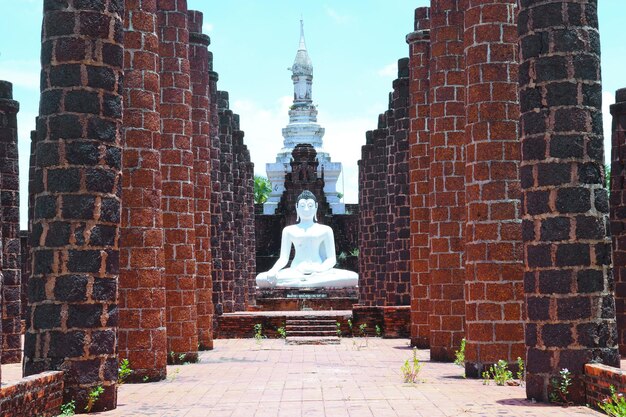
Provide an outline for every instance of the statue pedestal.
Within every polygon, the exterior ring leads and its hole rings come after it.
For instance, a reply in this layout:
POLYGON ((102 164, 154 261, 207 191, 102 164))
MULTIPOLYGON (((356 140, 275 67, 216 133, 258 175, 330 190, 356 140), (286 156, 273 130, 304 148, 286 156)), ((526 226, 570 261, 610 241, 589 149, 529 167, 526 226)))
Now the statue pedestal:
POLYGON ((358 290, 356 287, 346 288, 300 288, 276 287, 274 288, 258 288, 256 292, 256 303, 257 310, 264 311, 280 311, 333 310, 351 310, 353 305, 358 302, 358 290))

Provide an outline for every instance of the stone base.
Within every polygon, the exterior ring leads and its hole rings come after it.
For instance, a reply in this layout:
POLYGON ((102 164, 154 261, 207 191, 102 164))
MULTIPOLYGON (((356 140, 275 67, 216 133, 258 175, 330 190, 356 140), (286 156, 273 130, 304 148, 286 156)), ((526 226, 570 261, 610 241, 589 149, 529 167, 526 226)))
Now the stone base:
POLYGON ((256 292, 256 309, 260 311, 290 311, 351 310, 353 305, 358 302, 358 290, 356 287, 350 288, 297 288, 277 287, 275 288, 258 288, 256 292))

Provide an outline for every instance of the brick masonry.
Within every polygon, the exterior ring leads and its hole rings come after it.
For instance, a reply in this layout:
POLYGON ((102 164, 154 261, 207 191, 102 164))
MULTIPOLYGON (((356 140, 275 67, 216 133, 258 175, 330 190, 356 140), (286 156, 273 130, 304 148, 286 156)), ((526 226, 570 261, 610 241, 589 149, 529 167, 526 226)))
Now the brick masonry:
POLYGON ((202 33, 203 14, 197 11, 189 11, 188 15, 190 35, 189 55, 191 71, 193 138, 194 165, 195 233, 196 281, 196 297, 198 336, 199 350, 211 350, 213 346, 213 311, 211 266, 212 268, 211 247, 211 165, 211 147, 209 72, 209 53, 207 49, 210 42, 209 36, 202 33))
POLYGON ((194 198, 194 158, 192 142, 193 129, 191 116, 192 98, 189 59, 189 36, 186 1, 157 0, 158 17, 161 89, 161 166, 163 186, 162 203, 164 232, 166 304, 167 352, 175 352, 168 356, 168 361, 197 362, 198 338, 197 326, 194 198))
POLYGON ((414 31, 407 35, 406 39, 409 46, 409 83, 410 99, 409 116, 411 120, 409 136, 409 176, 410 234, 411 312, 411 344, 419 348, 429 348, 430 342, 429 316, 430 312, 429 284, 430 280, 429 265, 429 232, 430 218, 429 185, 430 158, 429 153, 429 118, 430 110, 429 103, 430 27, 430 9, 425 7, 415 9, 415 18, 414 31))
POLYGON ((595 409, 599 409, 598 404, 607 398, 611 396, 611 385, 615 388, 616 392, 623 395, 626 394, 626 371, 613 367, 600 364, 587 363, 584 369, 584 378, 586 394, 586 404, 595 409))
POLYGON ((24 372, 26 376, 49 370, 65 370, 63 399, 75 399, 78 410, 86 407, 88 391, 99 384, 105 389, 93 411, 116 408, 117 354, 117 328, 118 322, 117 289, 119 262, 122 124, 123 17, 124 8, 120 1, 109 0, 96 3, 76 0, 63 2, 45 2, 42 33, 41 99, 37 127, 36 162, 33 185, 34 211, 31 236, 33 265, 32 276, 29 281, 29 306, 24 353, 24 372))
POLYGON ((59 415, 61 406, 63 403, 63 390, 64 386, 63 377, 63 372, 57 371, 50 371, 23 378, 17 382, 0 388, 0 409, 3 417, 29 417, 33 416, 44 417, 54 417, 59 415))
POLYGON ((466 328, 465 367, 467 376, 477 378, 494 363, 504 360, 514 369, 518 357, 525 358, 523 318, 524 301, 519 167, 520 149, 518 130, 519 115, 517 47, 516 0, 497 1, 491 0, 467 0, 464 15, 465 72, 466 76, 465 138, 466 142, 465 201, 467 208, 467 218, 465 234, 465 314, 466 328))
POLYGON ((126 4, 125 16, 124 93, 123 133, 124 137, 122 189, 123 193, 119 290, 120 323, 119 328, 119 357, 129 360, 133 372, 128 381, 141 382, 159 380, 166 378, 167 348, 165 321, 166 307, 164 272, 163 216, 161 206, 162 175, 161 168, 159 45, 157 27, 156 2, 149 0, 137 0, 126 4))
POLYGON ((609 207, 607 191, 604 187, 600 68, 600 49, 596 1, 549 1, 521 2, 518 24, 520 52, 519 85, 520 89, 522 161, 520 171, 523 195, 524 286, 528 316, 526 327, 527 362, 526 391, 528 397, 548 401, 551 379, 563 368, 568 368, 573 374, 573 383, 569 391, 573 402, 584 403, 583 373, 585 364, 592 361, 619 367, 614 299, 612 294, 611 243, 607 227, 609 207))
POLYGON ((452 361, 464 335, 464 320, 465 314, 464 291, 465 270, 464 233, 466 216, 465 201, 465 80, 463 48, 463 13, 462 0, 432 0, 430 11, 431 58, 430 63, 430 115, 429 119, 430 135, 430 192, 429 201, 432 208, 430 216, 430 254, 429 261, 430 275, 429 296, 431 301, 429 318, 431 359, 437 361, 452 361))
POLYGON ((22 357, 21 346, 21 247, 19 235, 19 178, 17 124, 17 114, 19 110, 19 103, 13 99, 12 84, 6 81, 0 81, 0 156, 0 208, 0 216, 2 232, 2 263, 3 285, 0 295, 4 300, 1 311, 2 342, 1 363, 19 363, 22 357))
POLYGON ((621 355, 626 355, 626 192, 624 188, 626 184, 626 146, 626 89, 621 89, 616 92, 616 102, 610 108, 611 114, 613 118, 612 125, 611 185, 610 204, 610 214, 613 249, 613 254, 615 286, 615 291, 619 350, 621 355))

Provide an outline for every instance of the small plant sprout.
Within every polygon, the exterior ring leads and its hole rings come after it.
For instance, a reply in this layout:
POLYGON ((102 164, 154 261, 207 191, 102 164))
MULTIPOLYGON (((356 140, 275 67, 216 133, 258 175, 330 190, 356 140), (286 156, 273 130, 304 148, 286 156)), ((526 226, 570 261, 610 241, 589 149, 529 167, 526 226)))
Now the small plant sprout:
POLYGON ((147 375, 143 377, 142 380, 144 383, 149 381, 149 377, 147 375))
POLYGON ((610 417, 626 417, 626 399, 621 393, 617 393, 615 388, 612 384, 610 387, 611 396, 598 403, 598 407, 603 411, 610 417))
POLYGON ((497 385, 502 386, 512 381, 513 377, 512 372, 508 369, 508 365, 506 361, 501 359, 494 365, 490 366, 489 370, 482 373, 484 385, 489 385, 489 383, 492 379, 497 385))
POLYGON ((518 370, 516 374, 517 378, 519 381, 520 386, 524 386, 525 376, 525 368, 524 361, 520 358, 522 357, 518 357, 517 360, 518 370))
POLYGON ((375 328, 376 336, 378 337, 382 337, 382 330, 381 326, 377 324, 376 326, 375 324, 375 328))
POLYGON ((412 360, 407 359, 401 368, 401 372, 402 372, 405 383, 409 383, 413 384, 417 382, 418 375, 422 367, 417 357, 417 348, 413 348, 413 353, 412 360))
POLYGON ((569 388, 572 384, 571 373, 567 368, 563 368, 559 373, 559 377, 552 377, 551 382, 552 390, 549 395, 550 402, 562 404, 569 404, 569 388))
POLYGON ((89 391, 88 396, 88 402, 86 406, 85 405, 85 410, 88 414, 92 409, 95 404, 98 400, 100 396, 100 395, 104 393, 104 389, 102 385, 98 385, 89 391))
POLYGON ((342 335, 341 328, 341 324, 340 322, 336 322, 336 332, 338 337, 341 337, 342 335))
POLYGON ((287 335, 287 333, 285 327, 284 327, 280 326, 282 327, 277 328, 277 332, 283 340, 284 339, 285 339, 287 335))
POLYGON ((259 345, 260 345, 262 340, 264 337, 262 332, 263 332, 262 324, 260 323, 258 323, 254 325, 254 338, 258 346, 259 345))
POLYGON ((129 360, 125 358, 120 361, 120 365, 118 369, 118 386, 123 385, 128 377, 132 374, 132 370, 130 366, 129 360))
POLYGON ((61 417, 74 416, 75 414, 75 409, 76 407, 75 400, 72 400, 67 403, 63 404, 60 409, 61 413, 60 415, 61 417))
POLYGON ((455 357, 454 364, 461 367, 465 367, 465 352, 466 340, 464 337, 461 341, 459 349, 455 352, 455 357))
POLYGON ((352 333, 353 326, 352 319, 348 319, 347 321, 350 333, 351 335, 352 333))

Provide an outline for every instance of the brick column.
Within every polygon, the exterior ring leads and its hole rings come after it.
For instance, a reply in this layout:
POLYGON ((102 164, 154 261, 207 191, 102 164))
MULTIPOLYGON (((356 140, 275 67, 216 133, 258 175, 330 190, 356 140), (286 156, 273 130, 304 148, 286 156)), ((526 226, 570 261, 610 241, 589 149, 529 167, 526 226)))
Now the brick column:
POLYGON ((232 149, 232 161, 231 170, 233 177, 232 185, 233 193, 232 209, 233 211, 233 246, 234 285, 233 289, 234 295, 234 311, 244 311, 247 309, 249 292, 248 281, 248 272, 245 264, 244 241, 244 235, 245 219, 243 201, 244 203, 244 187, 245 165, 243 151, 243 142, 244 132, 240 131, 239 120, 239 116, 235 114, 233 118, 232 149))
POLYGON ((409 109, 409 58, 403 58, 398 61, 398 77, 393 83, 393 91, 390 98, 394 116, 393 126, 387 139, 387 164, 388 224, 393 226, 388 228, 386 240, 386 250, 388 258, 385 282, 385 305, 391 306, 410 305, 410 245, 409 172, 409 130, 410 126, 409 109))
POLYGON ((520 157, 520 146, 518 138, 519 102, 517 90, 518 69, 517 52, 516 0, 467 0, 465 12, 465 54, 467 85, 466 96, 466 189, 465 198, 467 206, 466 249, 466 347, 465 354, 466 376, 478 377, 498 360, 505 360, 513 370, 517 357, 524 357, 523 303, 524 299, 519 169, 520 157))
POLYGON ((410 99, 409 116, 411 120, 409 139, 409 183, 411 234, 410 246, 411 278, 411 344, 419 348, 429 348, 430 332, 428 321, 430 311, 429 288, 429 229, 430 217, 429 194, 429 171, 430 167, 429 144, 429 127, 428 123, 430 112, 428 96, 429 92, 430 33, 430 10, 427 6, 415 9, 415 30, 406 37, 410 53, 410 70, 409 81, 410 99))
POLYGON ((188 15, 190 35, 189 55, 191 71, 193 136, 195 199, 195 237, 197 318, 199 350, 208 350, 213 348, 213 314, 211 264, 211 205, 211 157, 209 99, 209 53, 207 48, 210 43, 209 35, 202 34, 203 13, 196 11, 189 11, 188 15))
POLYGON ((218 91, 220 154, 220 163, 221 221, 219 231, 221 251, 221 263, 222 269, 220 287, 221 304, 224 312, 235 312, 235 307, 234 235, 233 186, 233 176, 232 169, 233 159, 232 146, 233 124, 233 114, 229 107, 229 99, 228 92, 218 91))
POLYGON ((613 118, 612 125, 611 183, 610 206, 611 231, 613 236, 613 252, 616 306, 619 350, 621 355, 626 355, 626 191, 624 187, 626 183, 626 87, 616 92, 616 103, 611 106, 610 110, 613 118))
POLYGON ((465 189, 464 129, 465 125, 465 83, 463 49, 463 13, 460 0, 432 0, 431 4, 430 117, 430 201, 431 209, 429 266, 430 270, 430 284, 429 291, 431 311, 429 319, 431 359, 437 361, 452 361, 464 335, 464 282, 465 278, 464 265, 465 189))
POLYGON ((374 180, 375 172, 373 168, 373 161, 375 149, 374 147, 373 131, 366 132, 366 144, 361 147, 361 158, 358 162, 359 172, 358 191, 359 201, 359 285, 359 303, 363 305, 372 305, 374 295, 372 291, 372 286, 374 279, 373 248, 373 244, 375 237, 375 225, 373 219, 373 206, 372 201, 374 193, 374 180))
POLYGON ((167 351, 175 354, 167 356, 169 362, 196 362, 198 344, 195 273, 194 186, 191 109, 192 99, 188 54, 189 44, 189 33, 187 25, 187 5, 185 0, 174 1, 157 0, 158 20, 160 32, 161 130, 161 163, 163 182, 162 204, 165 239, 165 276, 167 311, 166 317, 167 331, 167 351))
POLYGON ((246 267, 248 274, 248 306, 256 306, 256 247, 255 224, 254 182, 254 163, 252 163, 250 153, 246 145, 244 145, 245 174, 244 181, 245 185, 244 216, 246 225, 244 229, 245 243, 247 258, 246 263, 246 267))
MULTIPOLYGON (((211 238, 212 276, 213 291, 212 298, 215 312, 214 323, 217 316, 223 314, 223 298, 222 289, 223 275, 221 251, 221 236, 220 231, 222 222, 221 209, 221 183, 222 177, 220 168, 221 152, 219 130, 218 97, 217 82, 219 77, 217 72, 209 71, 209 93, 210 103, 209 107, 210 125, 211 157, 211 181, 212 185, 211 196, 211 223, 210 234, 211 238)), ((209 57, 210 67, 212 70, 212 53, 209 51, 209 57)))
POLYGON ((375 163, 377 174, 375 178, 374 190, 374 197, 372 202, 376 236, 373 246, 375 255, 373 259, 374 273, 374 277, 371 290, 374 294, 374 298, 372 306, 384 306, 387 298, 386 289, 387 265, 389 258, 386 250, 386 246, 388 231, 391 226, 388 222, 388 218, 389 192, 387 186, 389 165, 388 161, 387 144, 387 140, 394 125, 393 112, 391 108, 391 93, 389 99, 389 109, 384 113, 379 116, 378 128, 374 131, 374 135, 376 146, 378 153, 375 163))
POLYGON ((526 328, 527 362, 526 394, 530 398, 545 401, 549 399, 550 381, 564 367, 573 373, 573 384, 569 391, 574 403, 584 403, 583 366, 591 360, 620 367, 616 341, 615 309, 611 286, 611 244, 606 225, 609 208, 607 191, 603 187, 603 150, 599 42, 596 1, 564 1, 550 0, 541 2, 522 2, 519 13, 521 130, 522 144, 523 234, 526 270, 524 280, 528 318, 526 328))
POLYGON ((5 81, 0 81, 0 192, 2 196, 2 201, 0 209, 0 225, 2 229, 2 270, 4 282, 0 295, 4 300, 1 312, 1 320, 3 337, 2 341, 3 345, 1 359, 1 363, 19 363, 21 359, 21 246, 19 236, 19 177, 17 123, 17 114, 19 110, 19 103, 12 98, 12 83, 5 81))
POLYGON ((167 351, 165 320, 165 299, 163 231, 163 216, 161 206, 162 177, 161 173, 160 132, 159 43, 157 33, 156 2, 148 0, 127 1, 125 20, 124 104, 123 125, 124 144, 123 155, 123 195, 120 261, 119 301, 120 313, 119 336, 119 357, 128 359, 134 372, 129 376, 129 381, 138 382, 161 380, 166 377, 167 351))
POLYGON ((35 180, 33 186, 35 204, 32 231, 33 274, 29 282, 29 308, 24 353, 24 375, 29 376, 47 370, 64 369, 64 401, 76 400, 76 410, 84 410, 89 390, 101 385, 105 390, 94 406, 93 411, 116 408, 117 352, 117 326, 118 322, 117 289, 119 269, 119 252, 121 172, 121 149, 123 42, 123 5, 113 0, 96 3, 73 0, 62 2, 45 2, 43 18, 41 92, 37 134, 35 180))

